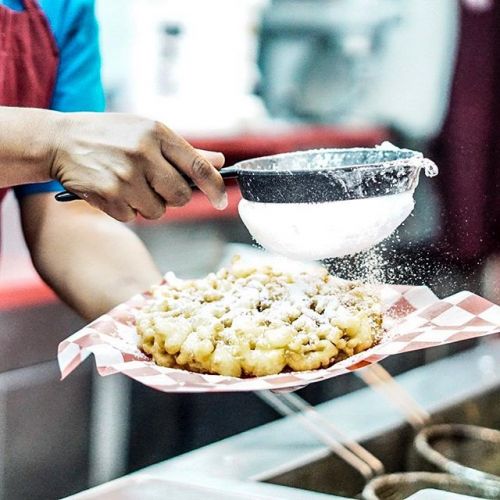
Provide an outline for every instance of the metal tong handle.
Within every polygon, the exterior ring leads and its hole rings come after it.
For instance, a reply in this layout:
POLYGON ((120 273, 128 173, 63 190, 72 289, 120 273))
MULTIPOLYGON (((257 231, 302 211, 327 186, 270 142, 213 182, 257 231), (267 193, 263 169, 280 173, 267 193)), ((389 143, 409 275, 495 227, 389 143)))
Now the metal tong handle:
POLYGON ((365 383, 382 394, 405 415, 407 422, 415 429, 419 429, 427 424, 430 420, 430 414, 418 404, 412 396, 399 384, 395 380, 385 368, 378 364, 373 364, 363 369, 355 372, 365 383))
POLYGON ((302 424, 334 453, 354 468, 367 480, 384 473, 384 467, 380 460, 374 456, 357 442, 348 438, 331 422, 323 416, 311 405, 294 393, 276 393, 266 390, 256 393, 262 400, 283 416, 295 415, 300 418, 302 424))
MULTIPOLYGON (((55 195, 55 199, 59 202, 67 202, 76 200, 81 199, 81 197, 71 192, 65 190, 60 192, 55 195)), ((229 179, 237 178, 238 172, 236 166, 231 166, 223 168, 219 171, 224 180, 229 179)), ((182 176, 186 181, 191 188, 196 189, 198 188, 191 178, 181 172, 182 176)))

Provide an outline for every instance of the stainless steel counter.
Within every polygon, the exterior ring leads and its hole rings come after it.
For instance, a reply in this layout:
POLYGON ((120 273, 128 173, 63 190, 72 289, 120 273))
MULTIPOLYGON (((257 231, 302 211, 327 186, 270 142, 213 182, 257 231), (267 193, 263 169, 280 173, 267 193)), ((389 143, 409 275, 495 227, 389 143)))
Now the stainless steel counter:
MULTIPOLYGON (((137 481, 139 476, 146 476, 172 480, 185 485, 199 485, 233 494, 233 498, 281 498, 288 499, 341 498, 260 482, 271 479, 303 465, 317 461, 329 455, 329 450, 303 429, 296 417, 288 417, 144 469, 135 474, 70 497, 73 500, 108 498, 110 493, 130 481, 137 481)), ((500 387, 500 342, 497 338, 485 341, 475 348, 415 369, 397 377, 397 381, 412 394, 419 404, 433 415, 461 401, 469 400, 500 387)), ((389 404, 381 400, 381 396, 370 389, 366 388, 325 403, 317 407, 322 414, 330 419, 353 439, 364 442, 405 424, 403 417, 389 404)), ((219 498, 215 496, 205 498, 219 498)))

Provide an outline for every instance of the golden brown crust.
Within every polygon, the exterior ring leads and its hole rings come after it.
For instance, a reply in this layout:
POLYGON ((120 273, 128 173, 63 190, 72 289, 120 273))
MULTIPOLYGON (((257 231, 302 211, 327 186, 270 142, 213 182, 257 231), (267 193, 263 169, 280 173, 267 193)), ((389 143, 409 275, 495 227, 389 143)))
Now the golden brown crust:
POLYGON ((137 327, 140 348, 161 366, 186 369, 194 372, 218 374, 238 377, 271 375, 285 371, 301 371, 325 368, 340 360, 367 349, 377 342, 382 332, 381 301, 371 288, 360 283, 346 281, 333 277, 323 270, 292 272, 280 271, 267 266, 248 266, 236 259, 229 269, 223 269, 200 280, 179 280, 173 276, 167 277, 167 284, 152 289, 152 302, 138 314, 137 327))

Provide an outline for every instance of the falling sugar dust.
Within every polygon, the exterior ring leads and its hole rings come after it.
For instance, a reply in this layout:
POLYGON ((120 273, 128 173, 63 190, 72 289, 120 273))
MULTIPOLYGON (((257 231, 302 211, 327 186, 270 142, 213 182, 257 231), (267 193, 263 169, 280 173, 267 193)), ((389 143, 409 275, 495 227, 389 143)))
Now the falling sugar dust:
MULTIPOLYGON (((405 245, 405 250, 402 249, 402 244, 399 239, 397 232, 380 244, 363 252, 339 258, 323 259, 322 263, 330 273, 348 280, 359 280, 365 283, 372 284, 384 283, 397 284, 425 285, 435 290, 439 289, 436 282, 451 283, 452 276, 447 267, 429 256, 424 254, 420 248, 414 248, 410 245, 405 245)), ((456 291, 456 287, 453 287, 440 295, 447 295, 456 291)))
MULTIPOLYGON (((374 149, 330 150, 319 150, 303 153, 299 158, 301 166, 294 165, 296 153, 289 156, 284 155, 277 167, 284 170, 316 172, 329 177, 337 190, 340 182, 342 188, 338 197, 333 201, 315 202, 312 194, 310 203, 267 203, 242 200, 239 206, 240 215, 256 242, 268 250, 297 260, 315 260, 341 257, 369 250, 393 233, 396 229, 412 212, 414 205, 413 193, 418 183, 419 172, 423 168, 427 176, 431 177, 437 174, 437 166, 420 153, 396 148, 387 142, 374 149), (310 153, 310 162, 304 165, 304 161, 310 153)), ((304 184, 303 189, 307 190, 308 186, 304 184)))

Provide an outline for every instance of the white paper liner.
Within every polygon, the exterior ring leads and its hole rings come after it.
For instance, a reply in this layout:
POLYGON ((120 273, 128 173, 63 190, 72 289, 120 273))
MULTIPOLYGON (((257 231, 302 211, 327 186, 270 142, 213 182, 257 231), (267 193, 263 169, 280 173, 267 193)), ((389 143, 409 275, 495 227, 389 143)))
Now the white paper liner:
POLYGON ((388 356, 483 336, 500 332, 500 307, 470 292, 464 291, 440 300, 428 288, 394 285, 380 285, 380 291, 387 319, 386 324, 387 332, 379 344, 363 352, 335 364, 329 368, 303 372, 292 372, 260 377, 241 379, 233 377, 193 373, 185 370, 159 367, 137 348, 137 336, 134 324, 137 311, 149 298, 147 293, 135 297, 104 315, 60 343, 58 351, 58 360, 63 379, 69 374, 90 354, 94 354, 98 372, 102 375, 122 373, 152 388, 166 392, 218 392, 272 390, 289 390, 348 373, 380 361, 388 356))

